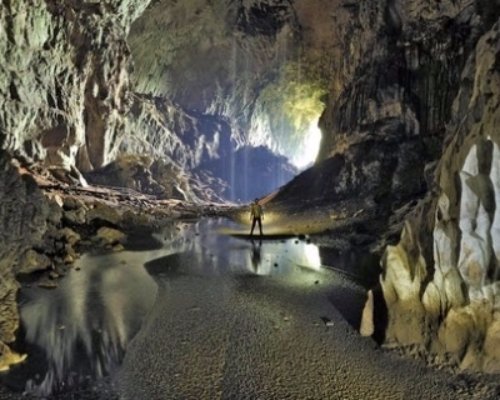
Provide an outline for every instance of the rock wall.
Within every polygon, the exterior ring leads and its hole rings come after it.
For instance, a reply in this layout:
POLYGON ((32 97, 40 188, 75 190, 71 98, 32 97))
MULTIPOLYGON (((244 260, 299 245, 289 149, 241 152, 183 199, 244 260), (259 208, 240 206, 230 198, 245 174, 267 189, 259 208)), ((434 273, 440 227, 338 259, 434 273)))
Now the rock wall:
POLYGON ((6 344, 13 342, 19 325, 19 318, 17 310, 17 296, 18 284, 15 278, 15 273, 33 271, 39 267, 43 268, 46 258, 33 250, 33 247, 41 246, 48 228, 48 223, 50 212, 50 206, 31 177, 20 175, 19 165, 12 163, 9 155, 4 151, 0 151, 0 292, 0 370, 8 369, 8 365, 21 360, 12 354, 6 344))
POLYGON ((184 111, 179 105, 164 97, 155 97, 135 93, 131 109, 125 120, 127 134, 121 143, 120 152, 128 154, 144 154, 156 159, 162 158, 186 170, 194 169, 203 161, 217 156, 221 148, 227 148, 230 140, 231 128, 223 120, 184 111))
POLYGON ((132 105, 128 114, 124 119, 126 133, 120 145, 120 153, 115 161, 99 169, 85 173, 85 178, 91 183, 132 188, 143 193, 155 195, 160 198, 173 198, 194 201, 248 201, 266 194, 288 182, 298 171, 285 157, 275 154, 270 150, 262 147, 244 146, 239 147, 234 140, 232 127, 220 117, 194 113, 185 111, 178 105, 163 97, 134 94, 132 105))
POLYGON ((499 150, 498 146, 499 98, 499 2, 472 1, 364 1, 343 4, 351 16, 340 23, 343 40, 339 42, 342 59, 332 76, 326 108, 321 120, 323 139, 319 163, 292 181, 270 203, 276 207, 293 204, 299 211, 320 205, 328 207, 336 233, 350 240, 353 248, 368 246, 376 252, 384 252, 381 285, 388 313, 385 341, 392 344, 421 346, 424 352, 460 367, 493 372, 500 371, 498 306, 499 268, 498 188, 499 150))
POLYGON ((453 104, 452 115, 447 131, 445 150, 437 168, 434 190, 419 213, 408 222, 398 245, 387 249, 383 265, 385 271, 381 283, 389 311, 390 323, 387 332, 387 340, 404 345, 418 343, 445 359, 450 359, 462 368, 495 372, 500 372, 500 355, 497 348, 500 337, 498 313, 499 264, 499 177, 500 159, 498 129, 500 118, 500 66, 498 61, 500 52, 500 22, 498 22, 480 38, 463 71, 459 92, 453 104))
POLYGON ((18 274, 53 268, 53 264, 67 249, 68 231, 60 231, 62 214, 60 205, 44 196, 31 176, 18 162, 12 159, 13 153, 22 160, 43 163, 46 167, 77 168, 86 171, 109 162, 117 152, 123 130, 123 117, 129 108, 128 93, 129 52, 125 39, 130 23, 147 7, 148 1, 109 1, 98 3, 93 1, 5 0, 0 5, 0 118, 0 260, 0 370, 22 359, 11 352, 5 344, 13 341, 18 324, 16 297, 18 285, 14 277, 18 274))
POLYGON ((50 165, 56 164, 66 166, 75 165, 84 171, 101 166, 111 160, 118 149, 120 138, 123 134, 123 115, 130 109, 127 97, 129 86, 129 51, 125 40, 130 24, 148 5, 148 0, 109 1, 98 3, 91 1, 75 1, 29 0, 17 1, 5 0, 0 9, 0 50, 3 55, 0 61, 0 129, 4 137, 3 148, 35 160, 45 160, 50 165))
POLYGON ((451 117, 453 100, 458 91, 461 72, 484 26, 475 4, 470 2, 445 2, 440 5, 418 1, 362 1, 343 5, 349 14, 348 18, 339 21, 339 30, 343 36, 339 43, 341 59, 332 75, 326 108, 321 119, 323 138, 319 160, 316 166, 295 179, 274 201, 278 203, 291 199, 300 209, 321 202, 331 208, 335 219, 342 220, 342 224, 354 226, 368 236, 364 241, 374 249, 381 250, 387 241, 397 240, 405 215, 426 192, 432 179, 433 164, 440 156, 446 125, 451 117))

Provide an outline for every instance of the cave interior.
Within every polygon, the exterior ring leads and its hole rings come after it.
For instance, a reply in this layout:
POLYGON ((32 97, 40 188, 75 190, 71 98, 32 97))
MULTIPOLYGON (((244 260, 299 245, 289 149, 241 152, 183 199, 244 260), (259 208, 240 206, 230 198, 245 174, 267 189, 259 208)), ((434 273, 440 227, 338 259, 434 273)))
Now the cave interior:
POLYGON ((500 399, 500 383, 500 160, 500 0, 64 0, 2 0, 0 4, 0 228, 0 399, 8 399, 273 399, 500 399))

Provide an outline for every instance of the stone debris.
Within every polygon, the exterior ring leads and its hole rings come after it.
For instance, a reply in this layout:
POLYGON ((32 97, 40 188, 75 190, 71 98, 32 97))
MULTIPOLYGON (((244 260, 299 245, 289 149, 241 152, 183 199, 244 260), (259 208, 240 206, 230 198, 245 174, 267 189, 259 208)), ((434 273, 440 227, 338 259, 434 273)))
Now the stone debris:
POLYGON ((58 279, 60 276, 60 274, 54 271, 50 271, 52 272, 49 272, 49 279, 54 280, 58 279))
POLYGON ((98 229, 95 237, 97 241, 105 245, 114 245, 119 243, 123 243, 126 239, 126 235, 122 232, 116 229, 111 228, 107 227, 102 227, 98 229))
POLYGON ((373 335, 375 331, 374 320, 374 304, 373 291, 369 289, 367 299, 362 314, 360 326, 360 333, 362 336, 369 337, 373 335))
POLYGON ((29 274, 38 271, 42 271, 48 269, 52 264, 50 258, 43 254, 41 254, 36 251, 32 249, 29 249, 21 256, 17 270, 18 274, 29 274))
POLYGON ((325 316, 324 316, 320 318, 323 323, 325 327, 333 327, 334 325, 334 321, 331 319, 325 316))
POLYGON ((38 287, 46 289, 55 289, 59 286, 58 285, 56 282, 52 281, 42 281, 38 283, 38 287))
POLYGON ((0 342, 0 372, 5 372, 9 370, 13 366, 23 362, 27 358, 27 354, 20 354, 13 351, 6 345, 0 342))

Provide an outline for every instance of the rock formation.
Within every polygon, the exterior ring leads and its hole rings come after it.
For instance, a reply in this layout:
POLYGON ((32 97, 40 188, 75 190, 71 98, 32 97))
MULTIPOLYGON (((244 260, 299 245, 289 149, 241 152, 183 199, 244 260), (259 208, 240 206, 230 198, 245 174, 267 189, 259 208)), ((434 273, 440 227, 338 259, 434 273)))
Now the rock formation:
POLYGON ((24 1, 8 1, 3 3, 0 13, 2 36, 0 46, 3 56, 0 66, 2 76, 0 89, 2 102, 0 109, 1 130, 4 136, 4 148, 35 160, 46 160, 49 165, 76 166, 83 171, 102 166, 111 160, 116 153, 123 133, 122 117, 129 109, 128 93, 129 83, 128 69, 130 56, 125 38, 131 22, 142 12, 149 2, 140 0, 118 1, 109 1, 104 4, 87 1, 68 1, 63 3, 51 1, 38 0, 32 3, 24 1))
POLYGON ((44 231, 45 223, 44 218, 47 214, 46 204, 34 182, 19 175, 16 169, 10 162, 3 151, 0 155, 1 188, 0 193, 1 205, 0 209, 1 231, 0 253, 1 258, 0 265, 1 283, 0 294, 0 369, 6 369, 11 362, 10 351, 4 344, 14 341, 14 336, 19 324, 16 301, 17 297, 18 284, 15 278, 15 270, 14 263, 29 251, 32 247, 34 242, 40 241, 44 231))
POLYGON ((496 345, 499 324, 496 309, 498 301, 498 179, 499 157, 497 126, 500 116, 498 101, 500 74, 498 55, 500 43, 500 23, 497 23, 479 39, 463 70, 459 92, 453 104, 452 115, 447 131, 444 152, 436 171, 435 187, 419 214, 408 221, 399 244, 388 248, 384 260, 384 274, 382 285, 389 308, 390 323, 386 339, 402 344, 428 344, 431 351, 452 359, 463 368, 496 372, 500 371, 500 359, 496 345), (414 313, 408 314, 409 307, 414 313))
POLYGON ((331 85, 339 90, 331 90, 321 124, 324 134, 319 163, 292 181, 272 200, 275 206, 294 204, 296 209, 303 212, 318 204, 328 206, 338 222, 336 233, 351 239, 351 246, 367 245, 379 252, 401 232, 398 245, 388 245, 382 260, 383 272, 381 286, 389 314, 385 337, 387 343, 399 345, 416 345, 461 368, 498 372, 500 365, 495 344, 498 339, 497 304, 498 255, 497 228, 498 143, 495 124, 500 117, 498 103, 499 5, 482 2, 429 2, 417 0, 408 2, 397 1, 359 2, 348 5, 351 16, 342 29, 346 34, 341 42, 345 63, 342 85, 331 85))
POLYGON ((112 1, 4 1, 0 10, 0 117, 1 145, 0 162, 1 232, 0 349, 13 340, 18 321, 15 304, 16 274, 55 267, 73 255, 74 243, 88 240, 98 232, 120 236, 108 229, 126 230, 124 219, 142 228, 155 221, 153 205, 163 204, 171 213, 182 213, 176 202, 153 203, 149 195, 162 199, 246 200, 256 195, 244 184, 250 179, 269 182, 263 192, 279 186, 296 172, 282 155, 298 164, 319 116, 323 136, 318 162, 273 196, 270 206, 305 213, 313 207, 327 207, 335 227, 352 247, 365 246, 384 254, 381 286, 389 314, 386 341, 402 345, 417 344, 466 368, 499 371, 497 298, 500 256, 500 202, 499 73, 499 4, 498 0, 358 0, 272 0, 112 1), (70 185, 89 201, 82 203, 56 192, 53 177, 70 185), (235 164, 255 159, 251 174, 235 177, 235 164), (111 191, 81 188, 86 182, 130 188, 111 191), (34 180, 34 169, 48 181, 43 194, 34 180), (148 208, 148 212, 134 217, 135 206, 148 208), (112 208, 119 202, 125 205, 119 212, 112 208))
POLYGON ((44 196, 29 173, 11 159, 13 154, 25 160, 44 163, 48 167, 63 168, 77 173, 74 167, 84 171, 100 166, 111 160, 118 149, 123 117, 129 107, 127 102, 129 53, 125 38, 130 22, 147 7, 148 1, 110 1, 105 4, 77 1, 58 2, 37 0, 32 2, 20 1, 5 1, 0 8, 0 46, 3 56, 0 62, 0 142, 3 149, 0 154, 1 172, 0 184, 1 208, 1 260, 0 272, 2 276, 0 339, 2 350, 2 362, 9 363, 13 360, 3 343, 13 342, 18 323, 16 300, 17 286, 14 275, 52 267, 55 257, 61 254, 68 242, 63 231, 58 230, 62 214, 60 205, 44 196))

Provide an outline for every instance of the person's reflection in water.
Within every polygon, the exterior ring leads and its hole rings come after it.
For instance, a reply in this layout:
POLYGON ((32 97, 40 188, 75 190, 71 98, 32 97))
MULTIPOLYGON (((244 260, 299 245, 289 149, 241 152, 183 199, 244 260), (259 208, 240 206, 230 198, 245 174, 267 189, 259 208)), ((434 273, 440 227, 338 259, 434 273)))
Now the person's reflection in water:
POLYGON ((251 260, 255 273, 257 273, 260 265, 261 263, 261 251, 262 241, 259 241, 257 246, 254 240, 252 240, 252 251, 251 260))

